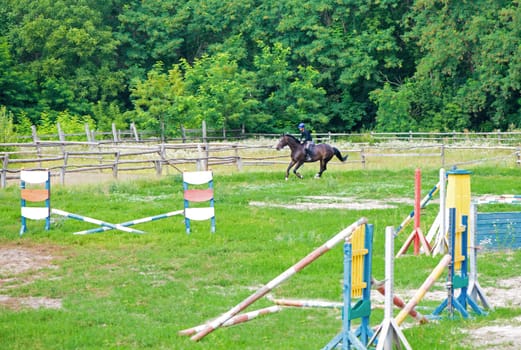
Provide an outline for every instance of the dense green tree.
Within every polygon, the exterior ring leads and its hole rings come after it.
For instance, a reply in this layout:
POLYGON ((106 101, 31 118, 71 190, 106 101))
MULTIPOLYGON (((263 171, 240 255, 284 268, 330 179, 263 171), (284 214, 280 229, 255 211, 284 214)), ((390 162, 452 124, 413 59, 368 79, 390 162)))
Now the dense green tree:
POLYGON ((521 128, 521 10, 519 1, 393 0, 261 0, 223 1, 173 0, 155 1, 127 0, 0 0, 0 103, 13 113, 13 122, 21 129, 27 129, 27 121, 37 124, 42 120, 53 122, 63 114, 79 120, 92 116, 98 129, 108 130, 113 122, 123 129, 133 120, 144 128, 168 135, 177 134, 181 125, 199 125, 203 117, 211 128, 235 128, 244 126, 247 131, 264 132, 294 131, 298 121, 305 121, 316 131, 399 130, 484 130, 521 128))
POLYGON ((8 36, 19 67, 34 77, 34 88, 37 92, 37 106, 40 111, 62 111, 67 109, 76 114, 89 114, 93 103, 101 99, 112 99, 117 97, 124 88, 122 73, 115 70, 117 41, 113 37, 112 29, 103 23, 103 15, 96 9, 94 1, 82 0, 44 0, 39 1, 21 0, 9 2, 11 13, 18 24, 9 30, 8 36))
POLYGON ((162 139, 166 136, 178 136, 180 132, 180 127, 188 121, 183 113, 184 102, 185 85, 182 74, 178 66, 174 67, 165 74, 163 63, 158 63, 148 72, 147 79, 137 82, 131 90, 133 102, 135 110, 128 113, 130 118, 135 122, 138 127, 148 130, 160 132, 162 139))
POLYGON ((250 82, 251 74, 239 68, 237 62, 226 53, 210 56, 205 56, 197 60, 190 66, 186 61, 184 67, 188 93, 195 98, 195 104, 191 105, 191 114, 195 112, 199 118, 206 121, 216 128, 237 129, 247 122, 247 118, 257 102, 252 93, 253 87, 250 82))
MULTIPOLYGON (((521 126, 519 72, 519 56, 521 44, 521 34, 519 26, 521 19, 521 10, 517 1, 476 1, 472 2, 450 1, 417 1, 409 14, 407 22, 410 27, 407 31, 406 38, 408 43, 416 45, 416 70, 407 83, 396 88, 396 96, 410 96, 410 115, 417 120, 418 127, 423 130, 461 130, 465 128, 489 131, 495 129, 517 128, 521 126)), ((378 109, 378 116, 392 112, 378 109)))
POLYGON ((187 33, 186 27, 189 23, 190 9, 186 4, 188 2, 180 0, 150 1, 133 0, 126 3, 117 16, 118 22, 117 37, 120 43, 119 48, 121 65, 123 69, 127 70, 127 77, 130 81, 135 78, 144 78, 149 70, 159 61, 168 66, 179 62, 183 55, 182 47, 187 33))
MULTIPOLYGON (((20 67, 13 61, 9 48, 9 45, 6 37, 0 37, 0 106, 9 107, 9 109, 15 113, 20 112, 29 107, 35 104, 32 78, 31 75, 26 72, 20 71, 20 67)), ((17 122, 16 117, 13 117, 13 122, 17 122)))

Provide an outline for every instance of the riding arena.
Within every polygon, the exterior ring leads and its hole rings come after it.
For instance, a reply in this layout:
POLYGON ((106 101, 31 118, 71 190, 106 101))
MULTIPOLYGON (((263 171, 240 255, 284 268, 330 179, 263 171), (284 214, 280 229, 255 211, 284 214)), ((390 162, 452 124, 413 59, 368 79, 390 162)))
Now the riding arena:
POLYGON ((521 195, 517 165, 506 164, 503 156, 486 163, 465 161, 466 152, 435 166, 429 158, 402 156, 418 150, 390 151, 394 159, 371 167, 371 157, 363 158, 358 146, 333 142, 317 143, 311 160, 302 159, 295 136, 283 135, 271 140, 265 153, 281 161, 252 170, 234 166, 214 164, 203 150, 195 151, 203 157, 192 164, 167 160, 168 174, 141 176, 135 179, 67 184, 52 167, 27 167, 4 187, 0 242, 0 303, 6 339, 18 338, 18 346, 38 342, 36 348, 76 347, 97 348, 120 346, 124 348, 301 349, 517 349, 519 343, 516 335, 521 329, 521 298, 516 293, 521 265, 521 195), (37 333, 37 326, 45 327, 45 333, 37 333))

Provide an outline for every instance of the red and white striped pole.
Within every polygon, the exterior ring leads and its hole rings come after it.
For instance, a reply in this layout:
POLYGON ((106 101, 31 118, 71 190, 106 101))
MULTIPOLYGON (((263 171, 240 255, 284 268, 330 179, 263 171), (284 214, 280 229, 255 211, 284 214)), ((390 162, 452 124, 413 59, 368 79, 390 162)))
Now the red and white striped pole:
MULTIPOLYGON (((274 313, 281 311, 283 307, 276 305, 256 310, 246 313, 237 315, 229 319, 229 320, 222 324, 223 327, 226 327, 246 322, 263 315, 274 313)), ((194 327, 179 331, 179 335, 192 335, 204 329, 206 325, 202 324, 194 327)))
POLYGON ((198 341, 219 327, 231 318, 268 293, 283 282, 291 277, 303 269, 322 255, 333 248, 337 243, 344 241, 347 237, 351 236, 356 229, 360 226, 367 223, 367 218, 361 218, 349 226, 333 237, 321 246, 313 251, 294 265, 272 280, 267 284, 259 289, 254 293, 231 309, 214 320, 206 324, 204 328, 191 337, 191 340, 198 341))

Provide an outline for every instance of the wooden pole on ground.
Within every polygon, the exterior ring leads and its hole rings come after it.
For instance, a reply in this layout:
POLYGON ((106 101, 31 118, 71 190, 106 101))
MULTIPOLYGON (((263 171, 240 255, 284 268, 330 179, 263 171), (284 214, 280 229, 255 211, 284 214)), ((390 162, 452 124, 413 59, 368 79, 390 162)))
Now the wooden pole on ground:
POLYGON ((191 340, 198 341, 219 327, 231 318, 262 297, 268 293, 283 282, 291 277, 303 269, 322 255, 330 250, 336 245, 352 235, 356 228, 367 223, 367 218, 361 218, 333 237, 321 246, 313 251, 294 265, 259 289, 254 293, 231 309, 214 320, 206 324, 204 328, 191 337, 191 340))

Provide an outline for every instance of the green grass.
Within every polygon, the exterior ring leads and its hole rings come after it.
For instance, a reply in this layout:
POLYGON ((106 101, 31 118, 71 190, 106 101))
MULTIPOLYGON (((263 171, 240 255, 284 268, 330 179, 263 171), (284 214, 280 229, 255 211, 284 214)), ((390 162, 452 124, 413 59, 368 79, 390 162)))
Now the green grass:
MULTIPOLYGON (((18 275, 1 273, 0 295, 14 297, 41 297, 62 299, 62 309, 40 309, 0 307, 0 349, 315 349, 323 347, 341 328, 340 313, 334 310, 287 309, 238 326, 218 329, 196 344, 177 331, 203 323, 227 311, 360 217, 367 217, 375 227, 373 274, 377 279, 384 279, 384 232, 386 226, 398 226, 412 209, 412 204, 402 203, 391 209, 344 210, 340 209, 303 210, 249 205, 254 202, 283 205, 301 203, 309 196, 347 197, 356 200, 390 201, 401 198, 414 199, 414 172, 410 170, 350 170, 335 168, 328 170, 320 180, 312 179, 315 167, 306 167, 303 181, 293 177, 284 182, 282 172, 266 170, 240 173, 215 172, 217 233, 210 234, 209 222, 193 222, 192 234, 185 234, 183 217, 176 217, 135 226, 148 234, 136 235, 114 231, 88 236, 74 236, 73 232, 93 228, 92 224, 53 216, 52 230, 43 231, 43 221, 28 221, 29 231, 20 239, 19 189, 14 185, 0 191, 0 247, 26 249, 52 255, 52 266, 18 275)), ((52 207, 111 222, 121 222, 180 209, 183 205, 181 177, 177 175, 158 180, 112 183, 84 186, 52 186, 52 207)), ((273 291, 275 297, 312 298, 341 301, 342 275, 342 247, 338 246, 273 291)), ((521 309, 505 305, 485 316, 470 320, 445 320, 403 330, 414 349, 471 349, 476 346, 460 342, 462 330, 508 320, 521 314, 521 309)), ((475 195, 521 193, 517 168, 472 168, 472 191, 475 195)), ((494 286, 498 280, 518 275, 521 264, 521 251, 505 253, 488 253, 479 255, 480 282, 482 286, 494 286)), ((418 288, 437 263, 440 257, 413 256, 409 255, 395 261, 397 291, 418 288)), ((423 196, 437 183, 438 170, 426 170, 422 177, 423 196)), ((437 204, 430 204, 422 215, 422 227, 425 233, 437 214, 437 204)), ((262 298, 245 311, 272 305, 262 298)), ((375 310, 371 324, 376 327, 383 315, 382 310, 375 310)), ((397 239, 395 245, 397 250, 411 231, 407 229, 397 239)), ((431 311, 438 303, 426 300, 419 305, 431 311)))

